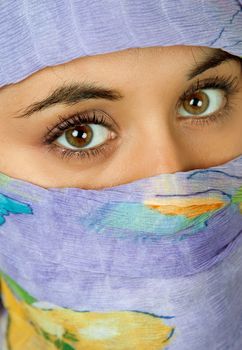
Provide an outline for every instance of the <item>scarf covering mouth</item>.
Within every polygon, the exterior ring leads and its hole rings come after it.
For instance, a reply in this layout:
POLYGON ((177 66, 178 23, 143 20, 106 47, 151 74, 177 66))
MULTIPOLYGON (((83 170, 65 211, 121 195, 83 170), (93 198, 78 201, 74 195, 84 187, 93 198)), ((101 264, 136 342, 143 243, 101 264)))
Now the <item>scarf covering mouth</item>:
POLYGON ((163 174, 100 190, 86 190, 78 188, 45 188, 1 174, 0 179, 0 260, 3 302, 9 313, 6 329, 7 349, 18 350, 25 348, 36 350, 43 349, 138 350, 155 349, 183 350, 192 349, 241 350, 242 343, 242 155, 220 166, 170 174, 163 174))
POLYGON ((137 47, 182 45, 205 46, 213 48, 219 48, 238 56, 242 56, 242 0, 157 0, 153 1, 141 0, 51 0, 17 0, 19 1, 9 0, 0 2, 0 87, 21 81, 33 73, 46 67, 61 64, 79 57, 100 54, 137 47))

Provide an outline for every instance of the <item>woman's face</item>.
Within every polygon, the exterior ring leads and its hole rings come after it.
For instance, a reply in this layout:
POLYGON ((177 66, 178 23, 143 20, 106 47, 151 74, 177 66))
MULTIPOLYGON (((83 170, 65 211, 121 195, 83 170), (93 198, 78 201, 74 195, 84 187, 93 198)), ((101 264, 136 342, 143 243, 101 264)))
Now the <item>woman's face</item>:
POLYGON ((20 82, 0 89, 0 171, 8 175, 45 187, 78 187, 86 189, 95 189, 114 186, 151 176, 219 165, 242 154, 242 73, 240 61, 227 56, 223 51, 202 47, 175 46, 171 47, 158 47, 126 50, 113 53, 80 58, 58 66, 45 68, 20 82))

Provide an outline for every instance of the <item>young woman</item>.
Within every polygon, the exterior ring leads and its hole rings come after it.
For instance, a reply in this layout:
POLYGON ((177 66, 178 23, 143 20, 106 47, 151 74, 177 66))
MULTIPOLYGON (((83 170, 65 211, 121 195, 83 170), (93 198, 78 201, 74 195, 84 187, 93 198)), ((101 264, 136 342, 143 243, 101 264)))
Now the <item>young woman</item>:
POLYGON ((47 2, 21 1, 11 6, 12 18, 6 16, 11 4, 1 5, 1 43, 0 102, 0 278, 4 310, 1 323, 2 333, 2 350, 74 349, 107 350, 159 349, 180 350, 195 349, 223 349, 240 350, 242 346, 242 137, 242 9, 240 1, 199 1, 117 2, 99 1, 63 1, 47 2))

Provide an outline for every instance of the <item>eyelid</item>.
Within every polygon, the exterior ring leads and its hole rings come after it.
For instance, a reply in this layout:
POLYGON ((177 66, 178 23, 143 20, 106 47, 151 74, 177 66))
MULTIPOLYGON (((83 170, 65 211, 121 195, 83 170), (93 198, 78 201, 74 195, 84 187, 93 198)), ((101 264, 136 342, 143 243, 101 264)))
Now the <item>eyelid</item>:
POLYGON ((177 102, 175 107, 177 110, 182 103, 182 102, 193 93, 199 90, 205 89, 221 89, 225 91, 226 95, 231 95, 229 96, 236 94, 240 89, 238 88, 239 82, 239 77, 231 75, 229 76, 222 75, 222 76, 216 75, 218 76, 202 79, 200 80, 199 78, 186 89, 180 97, 177 102))
POLYGON ((87 109, 89 110, 80 111, 73 113, 69 115, 58 115, 59 123, 56 124, 56 122, 49 127, 47 126, 48 134, 43 137, 43 144, 49 144, 53 141, 59 136, 63 134, 63 132, 67 130, 67 127, 71 128, 79 124, 97 124, 102 125, 106 127, 110 130, 118 134, 117 125, 113 118, 109 117, 103 110, 99 110, 87 109))
POLYGON ((115 151, 115 148, 113 144, 109 142, 103 144, 97 147, 88 149, 83 149, 79 151, 70 149, 55 145, 54 143, 51 143, 47 145, 47 151, 56 153, 61 159, 68 158, 66 159, 73 158, 80 159, 84 159, 89 161, 98 156, 103 157, 104 160, 108 155, 110 153, 115 151))
POLYGON ((201 89, 201 91, 205 92, 206 96, 208 96, 209 102, 207 106, 205 111, 198 114, 190 112, 187 111, 183 104, 179 107, 180 116, 183 118, 187 118, 191 117, 195 118, 196 117, 200 118, 203 117, 208 117, 212 115, 217 114, 218 112, 223 110, 228 102, 228 97, 223 89, 219 89, 203 88, 205 89, 201 89), (216 103, 218 104, 219 102, 219 108, 216 108, 216 103))
POLYGON ((206 89, 210 88, 213 89, 224 89, 226 93, 237 92, 236 89, 239 83, 239 77, 237 76, 233 77, 232 75, 228 76, 222 75, 223 76, 216 75, 218 76, 202 79, 198 79, 188 87, 182 95, 180 99, 184 99, 191 94, 196 91, 199 90, 206 88, 206 89))
POLYGON ((98 161, 103 159, 104 160, 112 153, 114 152, 117 147, 117 142, 119 138, 119 132, 116 127, 116 122, 112 123, 113 119, 102 110, 97 110, 89 109, 82 112, 78 112, 70 115, 59 115, 60 124, 54 125, 50 128, 46 128, 50 131, 48 134, 44 136, 42 143, 46 146, 46 150, 49 152, 55 153, 58 157, 62 159, 66 158, 70 159, 72 158, 85 160, 90 161, 95 157, 98 161), (77 149, 67 148, 64 146, 59 145, 59 146, 54 143, 63 133, 69 129, 81 124, 85 124, 89 125, 94 124, 100 125, 107 128, 110 134, 110 138, 101 144, 94 147, 89 147, 77 149))

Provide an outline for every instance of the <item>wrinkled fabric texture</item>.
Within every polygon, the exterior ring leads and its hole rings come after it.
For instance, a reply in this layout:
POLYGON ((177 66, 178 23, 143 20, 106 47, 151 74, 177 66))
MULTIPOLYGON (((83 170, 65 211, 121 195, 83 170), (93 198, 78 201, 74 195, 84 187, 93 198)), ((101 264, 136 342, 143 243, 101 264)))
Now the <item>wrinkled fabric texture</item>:
POLYGON ((241 1, 235 0, 154 0, 150 1, 144 0, 48 0, 9 0, 0 2, 0 87, 23 80, 31 74, 43 68, 67 62, 76 58, 83 56, 100 54, 135 47, 163 46, 172 45, 197 45, 223 49, 235 55, 241 56, 242 48, 242 8, 241 1))
MULTIPOLYGON (((173 350, 242 350, 242 156, 220 166, 172 174, 164 174, 97 191, 74 188, 44 188, 0 174, 0 281, 2 297, 6 310, 0 318, 0 350, 173 350)), ((242 57, 242 0, 179 0, 133 1, 77 0, 62 1, 10 0, 0 2, 0 87, 19 82, 43 68, 64 63, 79 57, 106 53, 136 47, 183 45, 205 46, 221 49, 242 57)))
POLYGON ((30 349, 80 349, 101 350, 154 349, 185 350, 189 349, 240 350, 242 345, 242 160, 241 156, 220 166, 170 174, 163 174, 100 190, 85 190, 78 188, 43 188, 2 174, 0 178, 0 262, 4 305, 9 312, 9 324, 6 333, 10 350, 30 349))

